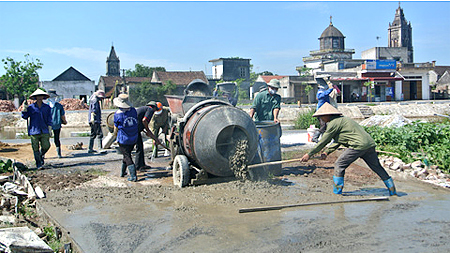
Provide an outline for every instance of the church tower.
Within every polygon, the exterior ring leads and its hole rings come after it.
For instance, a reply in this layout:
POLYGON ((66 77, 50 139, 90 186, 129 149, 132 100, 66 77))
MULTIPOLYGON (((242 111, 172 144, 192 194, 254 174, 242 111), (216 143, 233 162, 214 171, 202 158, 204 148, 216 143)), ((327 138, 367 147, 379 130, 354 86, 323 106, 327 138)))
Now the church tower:
POLYGON ((412 31, 411 22, 408 23, 404 16, 403 9, 399 6, 395 14, 394 21, 391 23, 389 23, 388 34, 388 47, 406 47, 408 51, 408 63, 413 63, 413 56, 412 35, 412 31))
POLYGON ((114 47, 112 45, 109 57, 107 57, 106 66, 106 71, 107 69, 106 75, 109 76, 120 76, 120 61, 115 52, 114 47))

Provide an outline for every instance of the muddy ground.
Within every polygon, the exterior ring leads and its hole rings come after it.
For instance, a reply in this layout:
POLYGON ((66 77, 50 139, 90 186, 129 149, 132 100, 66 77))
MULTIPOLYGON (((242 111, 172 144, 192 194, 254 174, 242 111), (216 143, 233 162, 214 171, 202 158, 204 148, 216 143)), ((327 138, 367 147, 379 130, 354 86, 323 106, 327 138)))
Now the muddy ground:
MULTIPOLYGON (((32 183, 46 189, 47 198, 38 201, 40 206, 69 233, 73 240, 75 247, 85 252, 326 252, 333 251, 356 252, 383 251, 406 252, 445 252, 450 250, 450 220, 448 216, 450 201, 448 190, 420 182, 414 178, 388 171, 394 177, 400 197, 391 197, 389 201, 322 205, 249 213, 238 213, 241 208, 357 199, 382 196, 388 196, 387 191, 380 179, 359 160, 346 170, 344 196, 332 195, 332 175, 336 153, 324 160, 313 159, 306 163, 292 163, 283 165, 283 175, 259 182, 242 181, 229 178, 221 178, 210 183, 180 189, 172 185, 171 171, 164 170, 170 160, 164 156, 153 161, 147 160, 152 169, 139 172, 139 182, 131 183, 119 177, 120 155, 110 152, 107 156, 85 155, 85 151, 73 151, 69 157, 53 160, 54 166, 30 173, 32 183)), ((283 159, 301 158, 306 148, 285 151, 283 159)))

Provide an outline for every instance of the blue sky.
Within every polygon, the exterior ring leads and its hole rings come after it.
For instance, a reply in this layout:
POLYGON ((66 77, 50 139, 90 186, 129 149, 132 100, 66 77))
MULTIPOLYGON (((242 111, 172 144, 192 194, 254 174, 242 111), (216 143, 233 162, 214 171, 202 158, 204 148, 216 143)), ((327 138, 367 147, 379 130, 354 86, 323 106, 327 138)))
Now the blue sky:
MULTIPOLYGON (((10 56, 17 60, 24 60, 24 54, 29 53, 31 57, 40 59, 44 66, 39 72, 41 80, 50 81, 71 66, 97 82, 100 76, 106 73, 106 59, 113 43, 123 69, 133 69, 136 63, 154 67, 163 66, 169 71, 202 70, 211 75, 211 64, 209 60, 224 57, 250 58, 256 72, 269 71, 281 75, 296 75, 295 67, 303 65, 302 58, 309 55, 309 51, 319 49, 319 37, 329 24, 331 14, 334 26, 346 36, 345 45, 346 49, 356 49, 353 58, 360 59, 362 51, 377 46, 387 46, 389 23, 393 21, 399 1, 301 2, 145 2, 0 2, 0 60, 10 56)), ((450 2, 409 1, 401 3, 406 19, 412 23, 413 32, 414 62, 437 61, 437 65, 450 65, 450 2)), ((5 73, 2 63, 0 75, 5 73)))

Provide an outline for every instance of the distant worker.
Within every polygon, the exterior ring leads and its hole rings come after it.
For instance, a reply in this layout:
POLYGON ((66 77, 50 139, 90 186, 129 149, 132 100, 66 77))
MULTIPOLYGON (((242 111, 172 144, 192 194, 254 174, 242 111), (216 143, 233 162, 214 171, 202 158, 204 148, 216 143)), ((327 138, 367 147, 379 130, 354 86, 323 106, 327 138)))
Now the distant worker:
POLYGON ((89 111, 88 120, 91 130, 90 137, 90 141, 88 151, 88 153, 93 153, 97 152, 93 149, 95 137, 97 137, 98 141, 98 147, 101 151, 102 147, 102 143, 103 133, 101 127, 101 107, 100 103, 105 97, 105 93, 103 90, 99 90, 94 92, 92 96, 90 97, 89 102, 89 111))
POLYGON ((47 99, 48 103, 51 108, 52 122, 52 126, 54 141, 56 148, 58 158, 62 158, 61 151, 60 135, 61 129, 61 125, 63 124, 67 124, 64 107, 59 103, 58 98, 59 97, 54 89, 49 89, 48 93, 49 93, 50 97, 47 99))
MULTIPOLYGON (((325 103, 331 103, 330 100, 330 94, 332 94, 334 90, 334 86, 329 87, 329 83, 331 83, 329 80, 329 76, 325 77, 327 78, 321 77, 317 77, 316 80, 319 89, 316 96, 318 102, 317 106, 316 111, 320 109, 321 106, 325 103)), ((312 141, 317 143, 319 141, 319 137, 326 131, 326 124, 322 121, 319 118, 320 126, 319 131, 315 132, 312 138, 312 141)), ((337 109, 337 103, 335 103, 336 107, 337 109)))
POLYGON ((156 144, 160 144, 158 139, 149 128, 149 123, 153 116, 155 111, 156 111, 157 105, 155 101, 150 101, 147 105, 137 108, 138 130, 138 135, 136 147, 136 154, 135 163, 137 170, 144 170, 150 167, 145 164, 145 159, 143 142, 141 132, 144 131, 146 135, 154 140, 156 144))
POLYGON ((120 109, 115 112, 114 117, 114 134, 117 134, 117 141, 119 145, 119 149, 123 155, 122 167, 120 176, 124 177, 126 174, 127 167, 130 174, 130 177, 128 177, 128 181, 137 181, 136 168, 133 162, 132 158, 131 153, 136 143, 139 134, 138 129, 138 125, 137 112, 135 108, 131 104, 128 99, 128 94, 120 94, 118 97, 114 98, 113 103, 120 109))
POLYGON ((269 120, 278 123, 280 122, 278 118, 279 113, 281 106, 281 96, 276 92, 281 88, 279 80, 273 78, 268 84, 267 88, 260 91, 256 96, 253 101, 249 114, 252 119, 255 115, 255 121, 265 121, 269 120))
POLYGON ((340 96, 341 91, 338 87, 337 85, 334 85, 329 79, 327 80, 328 88, 333 88, 332 92, 329 94, 330 102, 330 103, 333 107, 338 108, 337 98, 339 94, 340 96))
MULTIPOLYGON (((149 126, 150 129, 153 134, 158 138, 160 131, 165 134, 164 135, 164 142, 167 147, 167 143, 166 136, 168 132, 169 122, 169 109, 168 107, 164 107, 161 102, 156 102, 156 109, 150 121, 149 126)), ((155 142, 157 141, 153 141, 152 157, 157 159, 158 155, 158 143, 155 142)))
POLYGON ((302 161, 306 162, 315 154, 319 152, 332 140, 335 141, 320 155, 324 159, 341 145, 348 147, 339 157, 335 163, 333 181, 333 192, 336 194, 342 194, 344 182, 345 169, 352 163, 359 158, 363 159, 369 167, 372 170, 379 176, 389 190, 389 195, 397 195, 396 189, 392 179, 381 165, 379 161, 377 153, 375 149, 376 143, 368 133, 355 121, 347 117, 342 116, 342 113, 328 103, 326 103, 312 116, 321 118, 327 124, 327 128, 322 138, 313 149, 302 157, 302 161))
POLYGON ((50 148, 50 141, 49 141, 52 128, 52 120, 51 109, 49 105, 43 103, 43 100, 50 97, 47 93, 39 88, 28 97, 36 102, 29 105, 28 106, 27 99, 23 102, 22 117, 24 119, 29 119, 28 130, 28 135, 30 136, 33 153, 37 169, 41 168, 44 164, 44 157, 46 153, 50 148))

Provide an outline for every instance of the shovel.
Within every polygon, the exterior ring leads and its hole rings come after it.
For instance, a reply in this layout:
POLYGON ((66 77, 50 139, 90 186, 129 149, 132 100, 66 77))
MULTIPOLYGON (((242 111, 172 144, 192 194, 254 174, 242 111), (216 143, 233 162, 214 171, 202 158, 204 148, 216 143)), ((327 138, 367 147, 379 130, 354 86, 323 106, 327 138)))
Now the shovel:
MULTIPOLYGON (((258 164, 248 165, 247 168, 250 169, 251 169, 264 166, 271 165, 283 164, 284 163, 298 162, 302 160, 302 158, 298 158, 294 159, 286 160, 277 161, 267 162, 258 164)), ((317 159, 315 158, 312 158, 309 160, 313 159, 317 159)))

